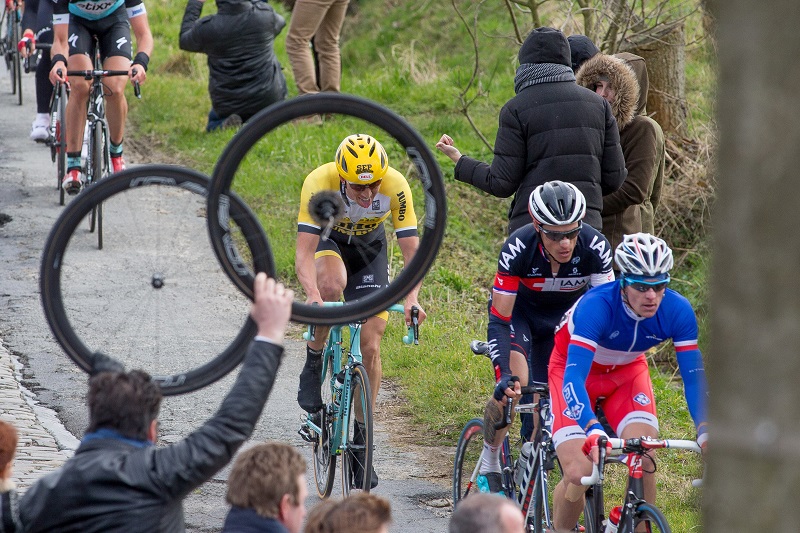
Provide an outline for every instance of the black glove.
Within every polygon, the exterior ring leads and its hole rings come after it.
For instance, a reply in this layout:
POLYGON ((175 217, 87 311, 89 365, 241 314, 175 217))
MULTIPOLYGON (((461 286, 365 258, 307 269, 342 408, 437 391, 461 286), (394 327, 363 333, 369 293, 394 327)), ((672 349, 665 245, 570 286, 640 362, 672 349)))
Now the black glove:
POLYGON ((514 383, 519 381, 519 377, 510 375, 503 374, 498 381, 493 394, 494 398, 498 401, 502 401, 505 396, 506 398, 505 390, 508 388, 514 389, 514 383))

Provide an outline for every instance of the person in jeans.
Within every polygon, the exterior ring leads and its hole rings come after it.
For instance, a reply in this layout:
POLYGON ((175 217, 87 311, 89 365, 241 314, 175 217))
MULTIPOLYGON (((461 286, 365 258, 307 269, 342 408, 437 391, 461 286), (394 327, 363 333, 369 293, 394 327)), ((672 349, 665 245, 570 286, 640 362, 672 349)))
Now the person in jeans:
POLYGON ((113 531, 144 532, 162 531, 177 532, 184 530, 182 500, 226 465, 243 442, 250 437, 272 388, 283 354, 282 343, 291 313, 294 292, 259 272, 254 281, 254 301, 250 313, 258 328, 257 335, 249 346, 237 379, 214 416, 185 438, 173 444, 156 447, 161 391, 146 372, 139 370, 125 371, 121 364, 103 354, 95 354, 88 390, 89 428, 73 457, 56 471, 41 478, 25 493, 20 502, 20 515, 28 533, 113 531))
POLYGON ((288 94, 284 73, 274 51, 274 41, 285 25, 285 20, 264 0, 216 0, 217 14, 199 18, 206 0, 188 0, 180 30, 179 47, 185 51, 206 53, 209 71, 208 89, 212 107, 209 113, 206 131, 229 127, 238 127, 258 112, 272 104, 284 100, 288 94))

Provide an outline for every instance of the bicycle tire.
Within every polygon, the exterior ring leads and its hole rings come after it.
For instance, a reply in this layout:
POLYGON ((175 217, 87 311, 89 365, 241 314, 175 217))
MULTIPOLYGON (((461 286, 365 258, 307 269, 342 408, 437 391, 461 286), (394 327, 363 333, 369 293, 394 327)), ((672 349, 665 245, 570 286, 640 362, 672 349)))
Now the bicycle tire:
POLYGON ((590 486, 586 492, 584 507, 584 521, 585 533, 603 533, 602 516, 598 516, 596 510, 595 495, 598 491, 602 496, 602 484, 597 484, 599 485, 590 486))
POLYGON ((59 202, 62 207, 65 203, 65 192, 62 185, 62 181, 66 174, 66 135, 65 122, 67 98, 66 95, 66 89, 63 84, 59 84, 58 106, 57 108, 58 118, 56 123, 54 144, 55 142, 55 157, 57 160, 57 187, 59 191, 59 202))
POLYGON ((483 447, 483 418, 473 418, 464 426, 458 439, 454 461, 454 466, 452 482, 453 502, 454 506, 478 487, 469 480, 478 465, 483 447))
MULTIPOLYGON (((90 372, 93 352, 78 335, 69 317, 62 292, 62 277, 64 262, 71 239, 84 219, 96 205, 126 191, 137 190, 150 186, 163 186, 205 196, 210 182, 208 177, 191 169, 165 165, 144 165, 115 174, 85 190, 69 203, 56 222, 45 243, 40 272, 40 292, 46 320, 56 340, 73 362, 84 371, 90 372)), ((257 332, 256 324, 248 317, 228 346, 207 357, 202 353, 198 365, 159 375, 153 368, 147 368, 165 395, 175 395, 194 391, 216 381, 231 371, 242 361, 247 347, 257 332)), ((248 248, 266 257, 272 256, 268 241, 255 216, 241 200, 231 195, 231 216, 244 235, 248 248)), ((266 273, 274 278, 274 267, 270 261, 266 273)), ((105 273, 101 270, 90 275, 101 276, 105 273)), ((243 284, 244 280, 238 279, 234 283, 243 284)), ((108 321, 104 315, 99 322, 108 321)), ((107 353, 113 357, 116 353, 107 353)))
MULTIPOLYGON (((371 389, 366 369, 361 363, 356 363, 350 370, 350 403, 348 407, 347 426, 345 432, 346 438, 341 456, 341 477, 343 496, 349 496, 351 488, 367 492, 371 491, 371 475, 373 464, 373 421, 371 405, 371 389), (355 443, 355 435, 356 413, 360 409, 363 415, 364 435, 364 443, 355 443), (358 467, 362 472, 362 483, 356 487, 355 471, 358 467)), ((340 419, 344 414, 340 412, 340 419)))
MULTIPOLYGON (((341 307, 314 306, 295 301, 292 308, 292 319, 305 324, 333 325, 356 321, 374 315, 399 301, 421 281, 433 263, 443 239, 446 223, 446 195, 442 173, 427 143, 403 118, 377 103, 355 96, 337 93, 319 93, 274 104, 256 114, 236 133, 219 158, 212 174, 212 183, 208 198, 208 226, 214 250, 224 270, 234 269, 226 262, 224 235, 227 220, 225 212, 226 196, 229 192, 239 166, 252 147, 269 132, 284 124, 301 117, 316 114, 342 114, 362 119, 381 128, 404 148, 416 167, 424 190, 426 213, 423 233, 415 256, 389 285, 363 298, 347 302, 341 307)), ((245 294, 252 299, 252 289, 245 294)), ((255 258, 255 265, 259 265, 259 258, 255 258)))
MULTIPOLYGON (((90 141, 92 146, 88 164, 91 168, 87 182, 87 186, 97 183, 103 176, 103 167, 105 135, 104 129, 102 121, 96 121, 91 128, 90 141)), ((91 212, 90 223, 90 231, 93 232, 97 231, 98 245, 98 249, 102 249, 102 228, 100 219, 102 216, 102 203, 97 203, 93 208, 91 212)))
MULTIPOLYGON (((333 418, 333 410, 323 409, 320 424, 322 431, 317 440, 313 445, 313 468, 317 493, 320 498, 324 499, 330 496, 334 483, 336 467, 336 458, 335 451, 331 447, 331 441, 334 435, 333 418)), ((323 405, 332 406, 332 380, 334 375, 333 362, 333 357, 330 355, 324 358, 321 382, 321 394, 323 405)))
POLYGON ((12 14, 14 19, 13 28, 13 35, 12 39, 13 49, 13 77, 12 83, 16 86, 14 91, 18 96, 18 104, 23 106, 22 79, 22 74, 21 55, 15 43, 18 43, 20 39, 19 30, 19 21, 17 19, 18 15, 12 14))
MULTIPOLYGON (((634 517, 634 525, 637 526, 644 523, 647 533, 671 533, 671 529, 666 518, 661 510, 654 505, 646 502, 641 502, 636 507, 634 517)), ((634 533, 627 531, 627 528, 620 527, 620 533, 634 533)))

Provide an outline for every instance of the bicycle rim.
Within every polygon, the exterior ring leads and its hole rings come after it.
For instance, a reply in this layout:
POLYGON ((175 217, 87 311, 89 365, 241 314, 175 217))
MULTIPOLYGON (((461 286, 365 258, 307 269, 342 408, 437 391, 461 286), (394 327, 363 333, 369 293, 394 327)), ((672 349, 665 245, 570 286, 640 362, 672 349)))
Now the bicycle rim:
POLYGON ((473 491, 477 491, 476 478, 483 448, 483 419, 475 418, 467 422, 460 435, 455 452, 452 486, 454 506, 473 491))
POLYGON ((529 502, 530 508, 528 523, 533 526, 534 533, 543 533, 553 528, 553 496, 556 486, 564 476, 559 462, 552 452, 546 452, 544 467, 541 456, 538 452, 534 467, 528 493, 533 496, 529 502))
POLYGON ((584 508, 584 517, 585 533, 603 533, 603 529, 602 525, 603 515, 602 507, 603 503, 602 485, 596 485, 589 488, 586 493, 584 508), (598 498, 600 503, 596 503, 598 498), (598 513, 598 506, 600 508, 598 513))
MULTIPOLYGON (((423 138, 403 119, 393 112, 371 101, 350 95, 334 93, 319 93, 285 101, 268 107, 251 118, 233 138, 221 155, 214 169, 208 201, 209 229, 214 250, 224 269, 232 269, 227 259, 226 244, 221 238, 227 224, 225 209, 227 193, 239 191, 234 185, 237 174, 245 182, 261 179, 265 164, 280 168, 285 161, 280 159, 280 148, 266 142, 269 134, 284 124, 289 124, 295 119, 314 114, 333 114, 351 120, 358 119, 369 124, 370 129, 382 129, 385 133, 381 140, 384 147, 396 142, 398 158, 392 167, 399 168, 408 161, 407 177, 414 173, 413 184, 420 194, 414 194, 415 209, 418 213, 420 237, 419 247, 414 257, 385 288, 336 308, 308 305, 300 301, 293 303, 292 319, 307 324, 332 325, 359 320, 375 314, 398 302, 423 278, 434 261, 443 237, 446 223, 446 201, 444 184, 440 168, 423 138), (250 166, 250 160, 245 161, 246 156, 258 157, 262 152, 270 154, 270 162, 250 166), (415 207, 418 202, 424 205, 422 209, 415 207)), ((272 216, 282 229, 269 232, 278 238, 288 233, 292 238, 286 246, 294 246, 297 208, 295 204, 282 218, 265 209, 262 218, 272 216)), ((297 176, 295 181, 286 180, 286 187, 296 187, 298 200, 303 179, 312 168, 292 169, 291 174, 297 176)), ((292 272, 293 265, 279 265, 283 271, 292 272)), ((269 186, 257 181, 260 190, 267 191, 269 186)), ((293 259, 294 251, 288 252, 282 256, 293 259)), ((246 295, 252 298, 252 290, 247 290, 246 295)), ((330 161, 336 148, 331 147, 330 161)), ((301 134, 289 132, 289 136, 301 134)))
POLYGON ((331 406, 330 411, 327 407, 323 411, 323 416, 320 424, 322 431, 317 440, 313 445, 313 468, 317 492, 320 498, 326 498, 330 496, 334 483, 336 463, 335 451, 331 447, 335 429, 333 425, 335 414, 332 405, 332 380, 334 373, 332 366, 332 357, 326 357, 324 361, 321 386, 321 395, 324 406, 331 406))
POLYGON ((637 505, 635 513, 635 525, 638 527, 643 524, 645 533, 671 533, 671 529, 668 524, 667 519, 657 507, 649 503, 644 502, 637 505))
MULTIPOLYGON (((92 353, 99 351, 114 357, 130 368, 143 368, 150 373, 166 395, 187 393, 216 381, 239 365, 257 328, 249 317, 249 304, 220 272, 202 227, 208 178, 192 170, 164 165, 145 165, 110 176, 79 194, 62 212, 46 241, 41 268, 40 289, 45 316, 57 342, 82 370, 90 371, 92 353), (95 250, 88 232, 80 229, 82 222, 101 201, 114 222, 111 243, 101 254, 95 250)), ((235 197, 231 197, 231 216, 247 248, 269 255, 269 246, 252 213, 235 197)))
POLYGON ((350 400, 347 414, 342 414, 347 420, 347 426, 344 434, 346 438, 343 443, 345 447, 342 454, 342 485, 343 495, 347 496, 351 489, 362 490, 368 493, 371 489, 371 476, 373 461, 373 423, 370 399, 370 386, 365 367, 360 364, 356 364, 351 368, 350 395, 350 400), (363 436, 363 442, 357 442, 355 425, 358 417, 363 418, 364 431, 363 436), (360 483, 356 476, 359 471, 362 473, 360 483))

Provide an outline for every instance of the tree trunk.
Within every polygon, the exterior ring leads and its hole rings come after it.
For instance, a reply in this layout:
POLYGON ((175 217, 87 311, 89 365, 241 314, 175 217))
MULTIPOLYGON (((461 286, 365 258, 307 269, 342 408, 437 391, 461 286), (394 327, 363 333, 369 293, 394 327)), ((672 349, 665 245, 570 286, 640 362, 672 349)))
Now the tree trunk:
POLYGON ((800 74, 797 58, 800 53, 800 35, 793 21, 800 20, 800 4, 795 0, 715 0, 711 6, 716 16, 720 71, 717 113, 720 135, 718 194, 715 206, 713 263, 710 276, 712 345, 708 357, 710 436, 706 482, 704 489, 704 532, 770 532, 795 530, 800 522, 798 491, 800 484, 800 385, 800 286, 797 269, 800 262, 800 232, 791 230, 793 217, 800 211, 800 182, 798 178, 800 135, 800 74))
POLYGON ((685 97, 685 35, 683 23, 679 22, 660 28, 654 32, 650 32, 627 39, 620 45, 620 50, 636 54, 644 58, 647 65, 649 81, 649 89, 647 103, 647 113, 657 121, 666 134, 686 138, 688 113, 685 97))

